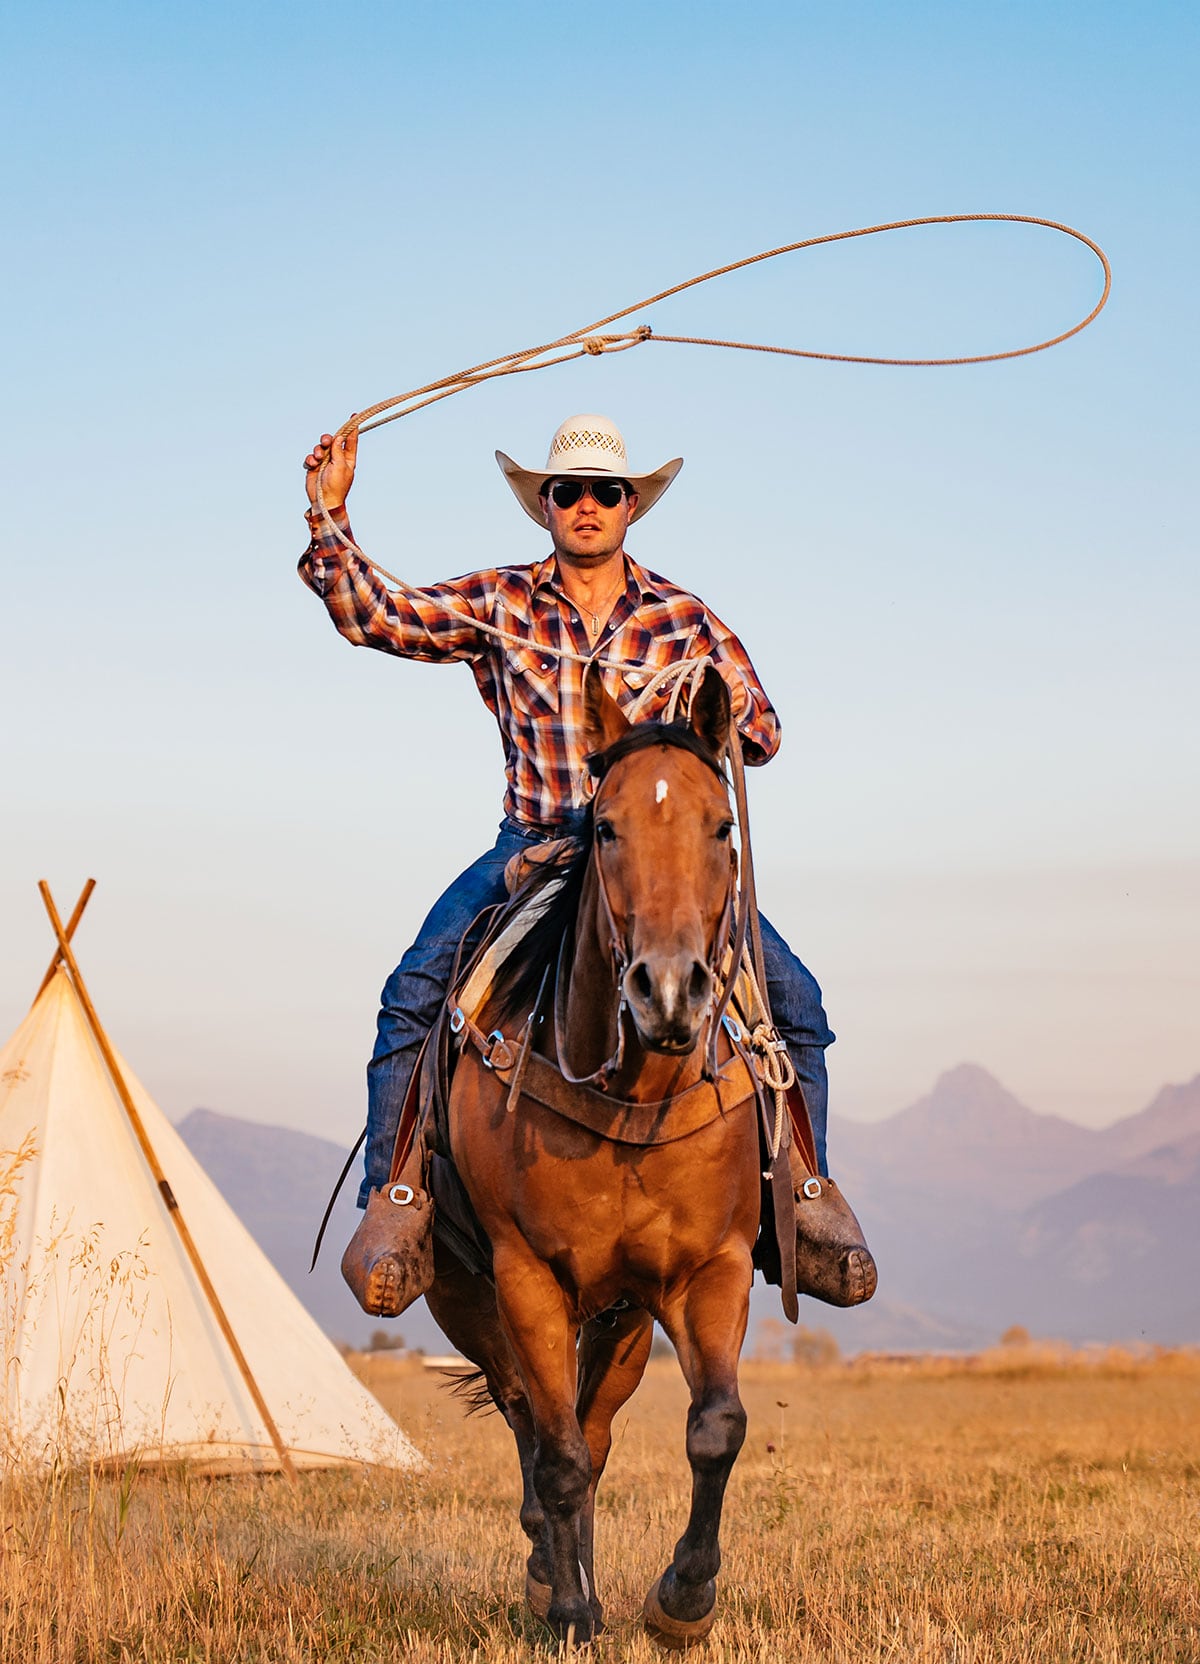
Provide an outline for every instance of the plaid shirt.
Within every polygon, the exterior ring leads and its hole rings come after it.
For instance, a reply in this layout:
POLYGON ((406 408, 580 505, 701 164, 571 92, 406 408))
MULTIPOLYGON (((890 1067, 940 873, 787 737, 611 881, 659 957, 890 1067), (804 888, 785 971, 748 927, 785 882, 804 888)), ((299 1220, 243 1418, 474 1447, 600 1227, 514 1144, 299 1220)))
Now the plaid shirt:
MULTIPOLYGON (((626 584, 595 647, 590 643, 581 617, 562 589, 554 554, 533 565, 483 570, 431 586, 392 593, 363 561, 343 548, 323 521, 316 523, 311 543, 299 563, 300 577, 323 601, 339 632, 349 641, 425 662, 468 662, 483 700, 497 721, 504 749, 507 784, 504 812, 522 824, 550 830, 562 825, 586 798, 582 712, 582 664, 554 657, 547 649, 564 648, 581 655, 621 660, 627 669, 602 671, 606 688, 622 706, 630 705, 655 671, 685 658, 710 655, 729 686, 748 765, 764 763, 779 749, 779 721, 740 642, 700 600, 626 558, 626 584), (498 641, 473 628, 473 620, 484 620, 520 638, 520 646, 498 641)), ((647 716, 659 714, 669 695, 669 687, 653 700, 647 716)), ((351 535, 344 509, 332 515, 345 534, 351 535)))

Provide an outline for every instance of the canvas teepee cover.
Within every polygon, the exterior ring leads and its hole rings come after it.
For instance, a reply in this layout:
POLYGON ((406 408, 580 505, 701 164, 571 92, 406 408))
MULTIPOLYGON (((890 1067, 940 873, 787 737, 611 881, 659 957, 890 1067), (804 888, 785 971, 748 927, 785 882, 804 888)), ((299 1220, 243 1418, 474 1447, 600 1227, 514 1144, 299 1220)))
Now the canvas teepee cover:
POLYGON ((209 1471, 336 1465, 359 1461, 410 1467, 421 1460, 404 1435, 357 1379, 264 1255, 120 1056, 116 1065, 204 1269, 198 1274, 137 1136, 69 973, 60 966, 0 1056, 0 1458, 7 1462, 90 1459, 188 1460, 209 1471), (232 1348, 202 1279, 205 1273, 235 1339, 232 1348))

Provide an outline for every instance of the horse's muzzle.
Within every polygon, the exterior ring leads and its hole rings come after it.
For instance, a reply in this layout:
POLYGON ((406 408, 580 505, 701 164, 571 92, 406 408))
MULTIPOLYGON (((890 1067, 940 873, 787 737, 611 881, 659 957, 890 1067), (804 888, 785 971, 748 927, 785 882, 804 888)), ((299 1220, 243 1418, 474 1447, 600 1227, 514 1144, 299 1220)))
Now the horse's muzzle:
POLYGON ((625 1000, 643 1045, 650 1051, 684 1055, 696 1046, 712 996, 714 980, 709 968, 688 951, 672 955, 663 953, 641 956, 627 969, 623 984, 625 1000))

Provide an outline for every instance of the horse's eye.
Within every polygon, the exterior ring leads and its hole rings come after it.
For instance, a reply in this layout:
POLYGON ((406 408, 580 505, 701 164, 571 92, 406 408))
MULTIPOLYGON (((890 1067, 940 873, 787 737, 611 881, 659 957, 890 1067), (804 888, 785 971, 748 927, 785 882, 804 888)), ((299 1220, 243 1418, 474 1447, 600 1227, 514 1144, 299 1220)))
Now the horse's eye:
POLYGON ((728 841, 732 830, 733 825, 732 821, 725 821, 718 827, 716 835, 719 841, 728 841))
POLYGON ((595 835, 598 842, 604 844, 613 843, 616 839, 616 834, 611 824, 605 820, 600 820, 595 827, 595 835))

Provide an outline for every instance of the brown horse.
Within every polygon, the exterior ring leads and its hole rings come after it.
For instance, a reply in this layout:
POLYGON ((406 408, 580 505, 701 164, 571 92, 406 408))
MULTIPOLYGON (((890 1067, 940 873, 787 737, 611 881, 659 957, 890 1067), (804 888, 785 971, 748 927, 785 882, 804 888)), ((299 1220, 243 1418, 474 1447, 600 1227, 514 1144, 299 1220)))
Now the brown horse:
POLYGON ((631 727, 593 669, 585 680, 586 734, 597 784, 577 864, 531 936, 505 968, 456 1068, 448 1124, 454 1163, 492 1248, 494 1281, 470 1275, 441 1244, 429 1304, 448 1337, 484 1372, 488 1391, 515 1433, 524 1483, 521 1524, 531 1540, 526 1598, 557 1634, 586 1641, 603 1625, 592 1560, 595 1491, 610 1451, 612 1419, 642 1379, 657 1318, 674 1344, 692 1396, 685 1442, 693 1479, 690 1515, 671 1562, 646 1598, 646 1627, 676 1647, 705 1634, 714 1620, 723 1494, 747 1426, 737 1382, 760 1215, 760 1134, 749 1072, 722 1036, 715 1081, 705 1071, 709 1033, 733 907, 736 867, 729 800, 721 768, 730 722, 729 694, 711 667, 693 697, 688 723, 631 727))

